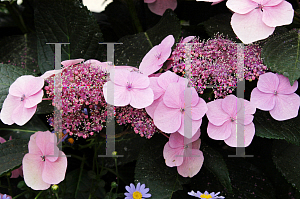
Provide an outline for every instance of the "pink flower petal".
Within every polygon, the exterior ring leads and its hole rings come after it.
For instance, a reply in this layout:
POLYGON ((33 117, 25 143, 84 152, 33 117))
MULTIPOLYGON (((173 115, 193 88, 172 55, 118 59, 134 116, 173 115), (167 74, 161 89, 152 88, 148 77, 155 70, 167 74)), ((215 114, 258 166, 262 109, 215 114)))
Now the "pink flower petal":
POLYGON ((298 88, 298 81, 296 80, 293 84, 293 86, 291 86, 288 78, 282 75, 276 74, 279 80, 279 84, 277 89, 277 93, 282 94, 291 94, 295 92, 298 88))
POLYGON ((239 110, 240 110, 242 105, 241 101, 235 96, 233 95, 229 95, 225 97, 222 101, 222 108, 225 113, 227 113, 230 117, 234 118, 239 110))
POLYGON ((114 75, 111 75, 110 78, 113 83, 120 86, 126 86, 128 82, 128 76, 129 76, 131 72, 125 69, 116 69, 113 71, 114 75))
POLYGON ((251 0, 228 0, 226 3, 226 5, 228 8, 229 9, 236 13, 241 14, 245 14, 250 12, 256 8, 257 7, 257 3, 256 3, 251 0))
POLYGON ((192 149, 200 149, 201 141, 202 140, 198 138, 197 140, 192 143, 192 149))
POLYGON ((153 73, 160 69, 165 61, 169 58, 172 49, 171 48, 174 44, 175 40, 173 36, 174 35, 168 35, 161 43, 161 44, 155 46, 145 55, 140 64, 139 69, 142 73, 148 76, 153 73))
POLYGON ((44 94, 43 90, 41 90, 35 94, 30 96, 26 98, 25 97, 24 103, 24 107, 27 108, 31 108, 35 106, 41 102, 42 102, 42 99, 44 94))
POLYGON ((127 87, 117 85, 110 81, 107 81, 103 86, 103 94, 106 102, 109 104, 116 106, 125 106, 129 104, 131 100, 131 96, 129 91, 125 88, 127 87), (108 96, 113 96, 113 98, 111 97, 108 98, 108 96), (109 94, 106 92, 110 91, 110 93, 109 94), (110 89, 113 88, 115 89, 110 89))
POLYGON ((273 27, 291 24, 293 20, 294 15, 294 11, 292 6, 289 2, 285 1, 282 1, 281 3, 275 6, 270 7, 268 6, 263 7, 262 17, 262 21, 268 26, 273 27))
POLYGON ((170 83, 163 97, 163 101, 165 105, 171 108, 175 108, 177 109, 184 108, 184 100, 182 103, 182 96, 180 96, 184 94, 185 85, 184 87, 182 84, 176 83, 170 83))
POLYGON ((193 142, 197 140, 198 138, 199 140, 200 134, 200 128, 199 128, 195 135, 191 138, 190 139, 183 136, 177 132, 173 133, 170 135, 169 144, 171 148, 173 148, 184 147, 184 144, 188 144, 193 142), (184 143, 185 142, 187 143, 184 143))
POLYGON ((265 24, 262 20, 262 15, 260 10, 258 9, 254 9, 254 10, 246 14, 242 14, 234 13, 231 19, 231 25, 235 33, 242 42, 246 44, 249 44, 256 41, 261 40, 266 38, 274 32, 275 28, 276 27, 270 27, 266 25, 265 24))
POLYGON ((273 109, 271 110, 270 111, 270 115, 276 120, 281 121, 290 119, 298 116, 298 114, 300 103, 300 98, 297 94, 293 93, 294 94, 284 95, 278 94, 275 98, 275 105, 273 109))
POLYGON ((185 133, 184 124, 184 115, 182 114, 181 120, 181 124, 179 129, 178 130, 179 133, 183 136, 187 138, 191 138, 192 137, 196 134, 202 123, 202 119, 198 120, 192 120, 192 132, 191 134, 185 133))
POLYGON ((154 95, 154 100, 155 100, 161 97, 161 95, 163 95, 165 91, 163 88, 159 86, 157 81, 158 79, 158 77, 153 77, 149 78, 150 80, 150 87, 153 91, 154 95))
POLYGON ((208 103, 207 104, 208 109, 206 113, 207 116, 209 121, 210 122, 215 125, 218 126, 222 125, 224 122, 230 119, 230 117, 222 108, 222 99, 217 99, 213 101, 208 103))
POLYGON ((239 98, 241 101, 244 101, 244 106, 246 115, 247 114, 254 114, 256 112, 256 108, 255 105, 251 102, 250 101, 239 98))
POLYGON ((255 129, 254 124, 253 122, 248 125, 244 126, 244 143, 240 145, 237 142, 237 125, 242 125, 238 123, 236 125, 232 125, 231 136, 224 140, 226 144, 232 147, 246 147, 250 145, 253 139, 255 134, 255 129))
MULTIPOLYGON (((132 84, 132 88, 136 89, 136 88, 140 89, 144 89, 149 87, 150 83, 149 77, 143 74, 141 74, 137 72, 130 72, 129 76, 128 74, 128 79, 126 80, 132 84)), ((126 86, 125 84, 124 86, 126 86)))
POLYGON ((40 77, 35 77, 31 75, 25 75, 16 79, 14 83, 10 86, 9 90, 9 94, 10 94, 17 97, 22 97, 24 93, 25 97, 28 97, 35 94, 41 90, 43 88, 44 84, 44 79, 40 77))
POLYGON ((263 5, 264 7, 275 6, 279 4, 285 0, 253 0, 253 1, 258 3, 259 4, 263 5))
POLYGON ((1 136, 0 138, 0 142, 1 144, 7 141, 3 138, 1 136))
POLYGON ((55 133, 51 133, 50 131, 41 132, 41 130, 36 136, 36 143, 38 147, 41 151, 43 155, 54 155, 54 146, 56 146, 57 142, 57 138, 55 133), (51 145, 48 145, 49 144, 51 145))
POLYGON ((146 111, 149 116, 153 119, 154 119, 154 113, 159 103, 162 102, 163 98, 162 95, 161 97, 155 100, 154 100, 152 104, 146 107, 145 108, 146 111))
POLYGON ((37 108, 37 106, 35 106, 31 108, 26 108, 22 105, 24 104, 21 104, 17 106, 12 113, 12 116, 11 116, 13 120, 17 125, 21 126, 28 122, 32 117, 35 113, 37 108))
POLYGON ((12 115, 14 110, 18 104, 21 104, 20 98, 18 97, 13 96, 11 95, 9 93, 4 101, 1 112, 0 116, 1 120, 4 124, 11 125, 14 123, 13 118, 12 120, 12 115))
POLYGON ((23 174, 22 165, 21 167, 12 171, 12 174, 10 178, 18 178, 20 175, 22 178, 23 174))
POLYGON ((154 123, 156 126, 158 128, 163 131, 167 133, 172 133, 176 132, 179 128, 181 124, 181 115, 182 115, 179 109, 168 108, 162 101, 157 107, 154 113, 154 123))
POLYGON ((80 63, 84 61, 84 59, 74 59, 72 60, 66 60, 61 62, 61 66, 62 65, 66 67, 80 63))
POLYGON ((208 123, 207 132, 208 136, 212 139, 217 140, 224 140, 228 138, 231 134, 231 130, 232 122, 229 120, 220 126, 216 126, 214 125, 210 122, 208 123))
POLYGON ((144 108, 151 105, 153 102, 154 96, 153 92, 151 88, 148 88, 144 89, 133 89, 130 91, 131 99, 130 104, 132 107, 140 109, 140 108, 144 108))
POLYGON ((158 79, 157 80, 158 85, 163 89, 166 90, 170 83, 174 83, 178 82, 179 78, 180 77, 176 74, 170 71, 165 71, 167 72, 162 73, 158 79))
POLYGON ((41 150, 38 146, 36 142, 36 138, 38 134, 42 132, 43 131, 39 131, 35 133, 30 136, 30 140, 28 144, 28 150, 30 154, 34 154, 40 156, 42 156, 43 155, 41 150))
POLYGON ((190 178, 196 175, 200 170, 203 164, 204 159, 203 154, 200 150, 196 149, 189 149, 187 150, 191 150, 192 157, 184 157, 184 159, 183 163, 179 166, 177 168, 178 173, 182 176, 185 177, 190 177, 190 178))
POLYGON ((47 78, 53 76, 51 75, 55 75, 58 74, 62 72, 62 69, 58 70, 54 70, 46 71, 42 76, 41 74, 40 78, 47 79, 47 78))
POLYGON ((24 180, 27 186, 28 186, 35 190, 45 190, 49 188, 51 184, 49 183, 44 182, 42 178, 42 174, 44 169, 44 162, 40 156, 28 153, 24 157, 22 163, 23 166, 24 180))
POLYGON ((274 93, 274 91, 277 91, 279 83, 279 79, 277 75, 273 73, 269 72, 260 76, 257 84, 257 88, 262 92, 267 93, 274 93))
POLYGON ((170 9, 175 10, 177 6, 177 0, 157 0, 153 3, 149 3, 148 6, 151 11, 156 14, 162 16, 166 10, 166 9, 170 9))
POLYGON ((48 161, 46 158, 45 165, 42 175, 42 178, 44 182, 51 184, 58 184, 62 181, 64 180, 67 167, 67 159, 65 155, 62 151, 59 151, 59 155, 56 161, 54 162, 48 161))
POLYGON ((183 162, 183 154, 184 150, 183 147, 177 148, 171 148, 169 144, 169 142, 167 142, 164 147, 163 151, 163 155, 165 160, 166 165, 170 167, 178 166, 182 164, 183 162))
POLYGON ((197 105, 191 107, 189 106, 185 108, 185 111, 189 116, 191 118, 194 120, 198 120, 202 118, 204 116, 208 109, 205 101, 201 98, 199 98, 198 104, 195 104, 197 105))
POLYGON ((144 3, 153 3, 157 0, 144 0, 144 3))
POLYGON ((253 103, 254 106, 262 110, 268 111, 273 109, 275 105, 275 95, 271 93, 265 93, 261 92, 258 88, 254 88, 251 93, 251 95, 250 102, 253 103))
POLYGON ((112 62, 101 62, 97 60, 93 59, 91 59, 86 61, 85 60, 84 64, 90 64, 91 67, 95 68, 99 68, 103 71, 109 72, 109 71, 115 67, 113 66, 112 62))

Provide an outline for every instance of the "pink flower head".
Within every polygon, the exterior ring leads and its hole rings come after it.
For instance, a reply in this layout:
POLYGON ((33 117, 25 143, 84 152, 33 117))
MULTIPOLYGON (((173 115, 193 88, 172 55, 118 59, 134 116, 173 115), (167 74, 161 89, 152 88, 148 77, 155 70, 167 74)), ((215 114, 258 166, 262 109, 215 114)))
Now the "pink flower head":
POLYGON ((207 110, 207 107, 205 102, 202 98, 198 97, 196 90, 192 87, 188 88, 186 84, 182 82, 173 83, 169 84, 166 90, 162 100, 157 106, 154 113, 154 124, 161 130, 167 133, 173 133, 177 131, 182 135, 185 136, 184 131, 184 117, 186 113, 192 121, 192 137, 199 128, 202 122, 202 118, 205 114, 207 110), (191 94, 190 104, 185 104, 185 90, 191 94))
POLYGON ((288 2, 284 0, 228 0, 226 4, 229 9, 235 12, 231 19, 231 25, 235 33, 238 37, 243 43, 248 44, 266 38, 274 32, 276 26, 279 26, 291 24, 293 20, 294 12, 292 5, 288 2))
POLYGON ((255 133, 255 128, 253 122, 253 115, 255 113, 256 109, 254 105, 245 99, 239 98, 233 95, 229 95, 222 99, 218 99, 207 104, 208 108, 207 115, 209 121, 207 131, 209 137, 216 140, 224 140, 226 144, 232 147, 247 147, 251 143, 255 133), (242 128, 242 124, 244 129, 244 144, 240 146, 237 142, 237 135, 238 137, 237 129, 242 128), (242 106, 244 106, 244 111, 242 111, 242 106))
POLYGON ((281 121, 297 117, 299 109, 300 103, 300 98, 295 92, 299 86, 297 81, 294 82, 293 86, 291 86, 288 78, 282 75, 272 73, 268 72, 260 76, 259 81, 258 79, 257 87, 253 89, 250 100, 257 108, 265 111, 269 111, 271 116, 276 120, 281 121))
POLYGON ((164 145, 163 155, 167 166, 172 167, 177 166, 177 170, 180 175, 184 177, 192 177, 197 174, 200 170, 202 166, 204 160, 203 153, 199 150, 201 142, 199 138, 200 136, 200 129, 198 129, 196 133, 192 138, 188 139, 183 136, 177 132, 170 135, 169 141, 164 145), (185 139, 187 139, 185 144, 184 141, 185 139))
POLYGON ((21 126, 28 122, 34 114, 37 108, 37 104, 42 101, 43 93, 44 79, 40 77, 35 77, 31 75, 25 75, 16 79, 16 81, 11 85, 9 89, 9 93, 3 104, 1 112, 0 117, 3 123, 9 125, 15 123, 20 126, 21 126))
POLYGON ((142 73, 148 76, 160 69, 163 65, 164 63, 169 57, 171 53, 172 49, 171 49, 174 44, 175 40, 173 36, 174 35, 170 35, 165 38, 164 38, 160 44, 155 46, 145 55, 140 64, 139 69, 142 73))
POLYGON ((152 104, 154 95, 152 89, 148 86, 150 85, 150 81, 148 76, 135 71, 131 71, 124 69, 115 69, 114 72, 114 76, 111 77, 111 81, 106 82, 103 87, 103 91, 106 102, 115 106, 125 106, 129 104, 135 108, 144 108, 152 104), (108 91, 112 91, 111 88, 114 89, 112 94, 113 98, 108 96, 108 91))
POLYGON ((67 166, 67 159, 65 155, 57 146, 57 138, 55 134, 48 131, 43 132, 39 131, 32 135, 31 134, 30 140, 28 146, 29 153, 26 154, 23 159, 23 164, 24 180, 26 184, 30 187, 35 190, 45 190, 49 188, 51 184, 58 184, 64 180, 67 166))
POLYGON ((212 5, 214 5, 219 3, 223 1, 224 0, 195 0, 198 1, 203 1, 208 2, 212 2, 211 6, 212 5))
POLYGON ((148 4, 148 7, 151 11, 152 12, 158 15, 162 16, 167 9, 170 9, 175 10, 177 6, 177 0, 143 0, 145 1, 143 2, 148 4))
MULTIPOLYGON (((12 171, 12 174, 10 178, 18 178, 19 176, 23 177, 23 171, 22 166, 20 167, 19 168, 12 171)), ((3 138, 1 136, 0 138, 0 142, 1 144, 7 141, 3 138)), ((12 137, 10 136, 9 140, 12 140, 12 137)))

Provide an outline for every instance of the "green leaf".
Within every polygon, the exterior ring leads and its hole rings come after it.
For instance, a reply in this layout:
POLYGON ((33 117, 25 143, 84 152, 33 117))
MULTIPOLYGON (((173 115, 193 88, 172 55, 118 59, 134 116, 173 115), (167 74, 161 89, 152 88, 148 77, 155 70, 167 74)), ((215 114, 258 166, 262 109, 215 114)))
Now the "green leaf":
POLYGON ((61 60, 78 59, 78 58, 89 59, 96 59, 100 57, 99 53, 100 49, 104 49, 104 45, 99 45, 99 42, 103 42, 102 34, 98 25, 94 17, 83 4, 76 0, 54 0, 50 1, 46 0, 38 0, 35 12, 35 23, 38 40, 37 44, 38 46, 38 61, 41 73, 54 69, 54 45, 45 43, 71 43, 67 45, 62 45, 61 54, 61 60))
POLYGON ((19 77, 23 75, 31 75, 31 73, 29 71, 19 67, 12 65, 4 64, 0 64, 0 106, 2 109, 2 105, 8 94, 9 88, 12 83, 19 77))
POLYGON ((35 113, 36 114, 49 114, 54 112, 54 107, 52 105, 52 100, 43 100, 42 102, 37 105, 37 109, 35 113))
POLYGON ((300 65, 299 61, 300 47, 299 42, 300 34, 299 29, 294 29, 288 32, 271 38, 267 41, 262 50, 262 57, 264 60, 264 64, 270 69, 289 78, 291 86, 294 82, 294 81, 300 78, 300 65))
POLYGON ((149 140, 141 150, 139 157, 136 164, 135 171, 135 179, 136 183, 141 182, 139 183, 144 184, 150 189, 151 197, 153 199, 167 199, 171 198, 174 192, 178 190, 182 190, 182 184, 188 183, 190 179, 189 178, 185 178, 179 175, 176 167, 171 168, 166 165, 163 156, 163 149, 168 140, 163 137, 164 136, 159 135, 155 135, 149 140))
POLYGON ((204 155, 204 162, 203 166, 207 168, 210 172, 212 172, 215 176, 221 183, 229 192, 232 192, 231 180, 230 179, 228 170, 225 162, 221 154, 220 154, 212 148, 207 145, 204 143, 201 144, 201 149, 204 155))
POLYGON ((14 139, 16 140, 11 140, 0 144, 0 176, 5 173, 9 171, 11 171, 15 169, 21 165, 23 157, 28 151, 27 143, 28 145, 28 139, 14 139))
POLYGON ((291 144, 283 140, 274 140, 273 145, 273 152, 272 150, 273 156, 273 160, 277 168, 287 180, 290 183, 296 188, 300 191, 300 147, 293 144, 291 144))
POLYGON ((272 118, 269 113, 268 111, 262 111, 257 109, 255 114, 254 117, 255 131, 255 135, 260 137, 272 139, 284 139, 289 142, 298 145, 300 145, 300 127, 299 125, 300 121, 300 117, 293 118, 285 121, 278 121, 272 118))
POLYGON ((132 35, 126 36, 120 39, 119 42, 124 44, 115 45, 115 65, 127 65, 135 67, 138 67, 143 58, 153 46, 158 45, 165 37, 169 35, 173 35, 176 42, 180 35, 180 23, 174 12, 169 8, 164 14, 158 24, 153 27, 145 32, 132 35))
POLYGON ((23 35, 17 35, 6 37, 0 40, 0 62, 7 63, 14 65, 21 68, 26 69, 31 72, 31 74, 35 75, 40 73, 40 71, 38 67, 37 58, 37 50, 36 35, 34 34, 25 34, 23 35))

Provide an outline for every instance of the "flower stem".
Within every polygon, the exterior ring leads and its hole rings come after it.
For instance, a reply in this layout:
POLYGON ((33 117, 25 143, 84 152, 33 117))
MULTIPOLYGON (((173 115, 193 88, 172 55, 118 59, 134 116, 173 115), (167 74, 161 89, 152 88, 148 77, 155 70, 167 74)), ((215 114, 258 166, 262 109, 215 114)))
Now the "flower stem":
POLYGON ((83 170, 85 159, 85 155, 83 155, 82 162, 81 163, 79 176, 77 184, 77 187, 75 193, 75 198, 77 198, 77 196, 80 184, 83 170))
POLYGON ((7 175, 6 178, 7 176, 8 188, 9 193, 12 197, 13 194, 12 191, 11 182, 10 184, 10 179, 7 175))
POLYGON ((118 172, 117 159, 117 157, 113 158, 115 159, 115 165, 117 177, 117 182, 116 193, 118 193, 119 177, 117 176, 119 175, 118 172))
POLYGON ((169 139, 169 135, 168 137, 165 133, 161 132, 160 133, 169 139))
POLYGON ((35 199, 39 199, 38 198, 41 194, 43 191, 43 190, 39 192, 39 193, 35 198, 35 199))
POLYGON ((12 198, 12 199, 16 199, 21 196, 28 192, 28 190, 23 192, 22 193, 12 198))
POLYGON ((132 19, 135 25, 135 27, 138 33, 139 32, 143 32, 143 31, 142 27, 138 18, 138 16, 136 12, 135 6, 133 0, 127 0, 129 11, 132 19))

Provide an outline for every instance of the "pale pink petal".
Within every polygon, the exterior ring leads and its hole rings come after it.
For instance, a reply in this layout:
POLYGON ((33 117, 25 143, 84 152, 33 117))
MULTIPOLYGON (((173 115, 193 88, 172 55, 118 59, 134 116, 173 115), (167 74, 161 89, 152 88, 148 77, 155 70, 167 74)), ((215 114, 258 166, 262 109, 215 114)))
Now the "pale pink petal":
POLYGON ((24 104, 20 104, 13 110, 12 115, 12 119, 17 125, 21 126, 28 122, 32 117, 35 113, 37 108, 37 106, 35 106, 31 108, 26 108, 22 105, 24 104))
POLYGON ((62 72, 62 69, 58 70, 54 70, 46 71, 43 75, 39 76, 44 79, 46 79, 51 76, 54 75, 58 74, 62 72))
POLYGON ((140 108, 144 108, 151 105, 153 102, 154 96, 153 92, 151 88, 148 88, 144 89, 133 89, 130 91, 129 92, 131 96, 131 99, 130 104, 132 107, 140 109, 140 108))
POLYGON ((198 138, 197 140, 192 143, 192 149, 200 149, 201 141, 202 140, 198 138))
POLYGON ((128 82, 128 76, 129 76, 131 72, 125 69, 115 69, 114 71, 110 71, 114 73, 113 75, 110 75, 110 80, 115 84, 121 86, 126 86, 128 82))
POLYGON ((210 122, 215 125, 218 126, 222 125, 224 122, 230 119, 230 117, 222 108, 222 100, 224 99, 217 99, 213 101, 208 103, 207 104, 208 109, 206 113, 207 117, 209 121, 210 122))
POLYGON ((193 142, 198 139, 199 139, 200 135, 200 128, 192 138, 190 138, 190 139, 183 136, 177 132, 171 134, 169 140, 169 144, 171 148, 185 147, 184 146, 184 144, 188 144, 193 142))
POLYGON ((269 72, 260 76, 257 84, 257 88, 262 92, 267 93, 274 93, 274 91, 277 91, 279 83, 279 79, 277 75, 273 73, 269 72))
POLYGON ((179 78, 180 77, 176 74, 170 71, 165 71, 167 72, 162 73, 158 79, 157 80, 158 85, 163 89, 166 90, 170 83, 174 83, 178 82, 179 78))
POLYGON ((163 151, 163 155, 165 160, 166 165, 170 167, 178 166, 182 164, 183 162, 183 154, 184 150, 183 147, 173 148, 170 147, 169 142, 167 142, 164 147, 163 151))
POLYGON ((276 27, 270 27, 266 25, 265 24, 262 20, 262 15, 260 10, 258 9, 254 9, 254 10, 246 14, 242 14, 234 13, 231 19, 231 25, 233 29, 233 30, 237 36, 243 43, 248 44, 249 44, 256 41, 261 40, 266 38, 274 32, 275 28, 276 27))
POLYGON ((86 61, 85 60, 84 64, 90 64, 91 67, 96 68, 100 68, 102 71, 106 71, 107 72, 114 68, 114 67, 112 63, 113 62, 101 62, 97 60, 93 59, 91 59, 86 61))
POLYGON ((51 184, 58 184, 62 181, 64 180, 67 167, 67 158, 63 152, 61 150, 59 153, 58 159, 54 162, 48 161, 46 158, 45 165, 42 175, 42 179, 44 180, 44 182, 51 184))
POLYGON ((27 97, 37 93, 38 92, 43 88, 44 84, 44 79, 40 77, 35 77, 31 75, 25 75, 16 79, 14 83, 10 86, 9 90, 9 94, 10 94, 17 97, 22 97, 23 95, 24 94, 26 98, 27 97))
POLYGON ((245 113, 248 114, 254 114, 256 112, 256 108, 254 104, 251 102, 250 101, 239 98, 240 100, 244 102, 245 113))
POLYGON ((3 123, 8 125, 12 125, 14 122, 12 118, 12 114, 17 105, 22 103, 19 97, 11 96, 13 95, 8 94, 5 100, 4 101, 1 112, 0 116, 3 123))
POLYGON ((191 134, 189 133, 185 133, 184 124, 184 115, 182 114, 181 120, 181 124, 179 129, 178 130, 178 131, 181 135, 187 137, 185 138, 190 138, 194 136, 196 134, 200 127, 202 123, 202 118, 199 120, 192 120, 192 130, 191 128, 192 133, 191 134))
POLYGON ((184 108, 184 100, 182 103, 182 95, 184 95, 184 92, 185 86, 181 85, 183 84, 175 83, 170 83, 163 97, 163 101, 165 105, 171 108, 178 108, 176 109, 184 108))
POLYGON ((200 150, 196 149, 188 149, 191 150, 192 157, 184 157, 184 159, 183 163, 179 166, 177 168, 178 173, 182 176, 185 177, 190 177, 190 178, 196 175, 200 170, 203 164, 204 159, 203 154, 200 150))
POLYGON ((51 184, 49 183, 44 182, 42 178, 42 174, 44 169, 44 162, 40 156, 28 153, 24 157, 22 163, 23 166, 24 180, 27 186, 28 186, 35 190, 45 190, 49 188, 51 184))
POLYGON ((12 171, 12 174, 10 178, 18 178, 19 176, 23 177, 23 167, 22 166, 20 167, 19 168, 12 171))
POLYGON ((35 140, 38 147, 41 151, 43 155, 53 155, 54 153, 54 146, 56 146, 57 142, 57 138, 55 133, 51 133, 50 131, 46 131, 42 132, 40 131, 36 136, 35 140), (52 145, 52 146, 47 144, 51 143, 52 145))
POLYGON ((39 131, 35 133, 30 136, 30 140, 28 144, 28 150, 30 154, 34 154, 40 156, 42 156, 43 155, 41 150, 38 146, 36 142, 36 138, 38 134, 42 132, 43 131, 39 131))
POLYGON ((185 111, 189 116, 191 118, 194 120, 198 120, 202 118, 204 116, 208 109, 207 106, 206 102, 201 98, 197 97, 199 98, 198 104, 195 104, 197 105, 191 107, 189 106, 185 108, 185 111))
POLYGON ((228 8, 229 9, 236 13, 240 14, 244 14, 248 13, 253 10, 257 7, 257 3, 256 3, 251 0, 228 0, 226 3, 226 5, 228 8))
POLYGON ((149 78, 150 80, 150 87, 153 91, 154 95, 154 100, 155 100, 161 97, 161 95, 163 95, 165 91, 163 88, 158 85, 158 77, 153 77, 149 78))
POLYGON ((175 10, 177 6, 177 0, 157 0, 153 3, 149 3, 148 6, 151 11, 156 14, 162 16, 166 10, 166 9, 170 9, 175 10))
POLYGON ((74 59, 72 60, 66 60, 61 62, 61 66, 62 65, 66 67, 80 63, 84 61, 84 59, 74 59))
POLYGON ((185 90, 182 90, 182 94, 180 96, 181 106, 186 107, 192 107, 196 106, 199 102, 200 99, 197 92, 196 91, 194 87, 189 87, 183 86, 186 84, 181 83, 177 83, 185 90))
POLYGON ((107 81, 103 86, 103 94, 106 102, 109 104, 116 106, 125 106, 129 104, 131 99, 131 97, 130 92, 125 88, 127 87, 117 85, 110 81, 107 81), (109 94, 106 92, 110 91, 110 93, 109 94), (112 89, 113 88, 115 89, 112 89), (112 96, 114 97, 111 97, 112 96))
POLYGON ((216 126, 214 125, 210 122, 208 123, 207 132, 208 136, 212 139, 217 140, 224 140, 228 138, 231 134, 231 130, 232 122, 229 120, 220 126, 216 126))
POLYGON ((236 125, 232 125, 232 129, 230 137, 229 137, 223 141, 226 143, 226 144, 232 147, 246 147, 250 145, 253 139, 255 134, 255 129, 254 124, 253 122, 248 125, 244 126, 244 143, 240 145, 237 142, 237 125, 242 125, 238 123, 236 125))
POLYGON ((258 88, 254 88, 251 93, 251 96, 250 101, 255 107, 260 109, 263 110, 268 111, 274 108, 275 104, 275 95, 271 93, 265 93, 261 92, 258 88))
POLYGON ((168 133, 172 133, 176 132, 179 128, 181 124, 181 115, 182 115, 179 109, 168 108, 162 101, 157 107, 154 113, 154 123, 156 126, 158 128, 164 132, 168 133))
POLYGON ((285 0, 253 0, 253 1, 258 3, 259 4, 263 5, 264 7, 275 6, 279 4, 285 0))
POLYGON ((241 124, 247 125, 251 123, 253 120, 254 116, 249 114, 246 114, 241 112, 237 114, 237 121, 241 124))
POLYGON ((152 3, 156 1, 157 0, 144 0, 144 3, 152 3))
POLYGON ((238 111, 237 116, 236 118, 239 123, 246 125, 250 124, 253 120, 254 116, 251 114, 254 114, 256 110, 255 106, 250 102, 244 99, 240 98, 238 98, 241 102, 242 106, 244 106, 244 110, 241 108, 239 112, 238 111))
POLYGON ((278 86, 277 93, 282 94, 291 94, 295 92, 298 88, 298 82, 296 79, 295 82, 294 81, 293 86, 291 86, 288 78, 282 75, 276 74, 279 80, 279 84, 278 86))
POLYGON ((270 111, 270 115, 276 120, 280 121, 287 120, 292 118, 297 117, 299 109, 300 103, 300 98, 297 94, 293 93, 294 94, 284 95, 278 94, 275 98, 275 105, 273 109, 271 110, 270 111))
POLYGON ((3 138, 1 136, 0 138, 0 142, 1 144, 7 141, 3 138))
POLYGON ((225 0, 216 0, 210 5, 215 5, 225 0))
POLYGON ((270 6, 265 6, 262 13, 263 15, 262 19, 264 23, 268 26, 273 27, 291 24, 293 20, 294 15, 294 11, 292 6, 289 2, 285 1, 282 1, 281 3, 275 6, 269 7, 270 6))
POLYGON ((146 107, 145 108, 146 111, 149 116, 153 119, 154 119, 154 113, 158 105, 163 99, 162 95, 161 97, 155 100, 154 100, 152 104, 146 107))
POLYGON ((223 111, 227 113, 230 117, 234 118, 239 110, 241 109, 242 105, 241 101, 235 96, 233 95, 229 95, 225 97, 222 101, 222 107, 223 111))
POLYGON ((42 102, 42 99, 44 94, 43 90, 41 90, 35 94, 25 98, 24 103, 24 107, 27 108, 31 108, 35 106, 41 102, 42 102))
POLYGON ((149 77, 143 74, 136 72, 131 72, 128 76, 128 82, 130 82, 132 86, 132 88, 144 89, 149 87, 150 83, 149 77))

